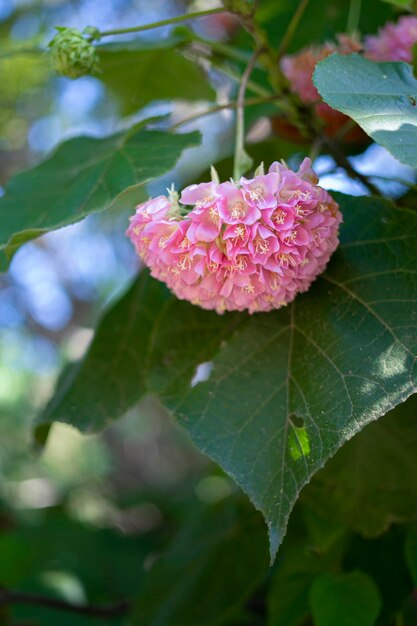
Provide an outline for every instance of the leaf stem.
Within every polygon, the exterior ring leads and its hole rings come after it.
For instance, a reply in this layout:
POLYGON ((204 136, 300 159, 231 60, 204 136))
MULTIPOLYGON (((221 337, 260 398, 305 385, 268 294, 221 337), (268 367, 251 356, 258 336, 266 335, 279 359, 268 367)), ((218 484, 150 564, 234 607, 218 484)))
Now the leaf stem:
POLYGON ((280 59, 286 52, 290 44, 305 10, 308 5, 310 0, 300 0, 300 1, 296 10, 292 17, 284 36, 281 42, 278 52, 278 59, 280 59))
POLYGON ((221 56, 228 59, 246 64, 250 56, 250 52, 246 52, 240 49, 222 42, 204 38, 196 33, 192 33, 191 36, 192 40, 207 46, 210 47, 212 52, 221 56))
POLYGON ((248 81, 256 63, 256 61, 262 49, 258 48, 252 55, 244 71, 240 82, 236 105, 236 134, 235 145, 234 166, 233 179, 238 181, 242 174, 246 172, 252 164, 251 159, 245 150, 244 114, 245 104, 245 95, 248 81))
POLYGON ((223 12, 225 12, 225 8, 216 8, 201 11, 188 13, 151 23, 134 27, 118 29, 113 29, 105 31, 100 31, 97 37, 99 39, 106 36, 127 34, 131 33, 140 32, 164 26, 180 23, 188 20, 195 19, 223 12))
POLYGON ((371 194, 378 196, 383 196, 377 186, 372 183, 367 176, 362 174, 355 169, 338 145, 334 140, 327 136, 322 136, 322 143, 323 147, 327 148, 328 152, 333 158, 338 165, 344 169, 350 178, 355 179, 362 183, 371 194))
POLYGON ((353 34, 357 32, 359 26, 361 11, 362 4, 362 0, 351 0, 349 8, 348 19, 347 17, 346 33, 353 34))
POLYGON ((94 618, 111 618, 126 615, 129 609, 129 605, 125 602, 121 602, 112 605, 96 606, 91 606, 75 605, 59 599, 47 597, 40 595, 2 589, 0 591, 0 606, 21 604, 48 608, 54 610, 63 611, 75 614, 87 616, 94 618))
MULTIPOLYGON (((170 130, 174 130, 190 122, 205 116, 219 112, 224 110, 237 108, 237 101, 233 101, 223 104, 214 106, 207 109, 201 112, 195 114, 183 119, 171 126, 170 130)), ((274 96, 272 95, 268 97, 261 97, 246 99, 245 102, 245 107, 250 106, 272 102, 274 102, 280 99, 280 96, 274 96)))

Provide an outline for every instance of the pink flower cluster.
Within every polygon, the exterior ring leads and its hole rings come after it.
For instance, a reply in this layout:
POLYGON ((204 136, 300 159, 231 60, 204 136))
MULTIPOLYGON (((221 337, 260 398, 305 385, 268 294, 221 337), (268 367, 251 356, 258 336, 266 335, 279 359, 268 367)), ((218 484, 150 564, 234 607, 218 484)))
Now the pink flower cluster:
POLYGON ((367 58, 377 61, 404 61, 410 63, 412 62, 412 50, 414 45, 417 41, 417 17, 413 15, 401 16, 397 23, 388 23, 378 30, 378 34, 374 36, 367 36, 364 40, 364 46, 367 58))
POLYGON ((361 48, 361 44, 356 40, 340 33, 337 37, 338 43, 334 44, 327 43, 320 46, 313 46, 303 49, 297 53, 284 56, 281 61, 281 69, 290 83, 291 90, 298 95, 302 102, 309 104, 321 100, 319 93, 313 83, 312 78, 315 67, 317 63, 323 60, 335 52, 346 55, 354 52, 358 52, 361 48))
MULTIPOLYGON (((284 56, 281 61, 281 68, 289 82, 291 91, 297 95, 303 103, 313 105, 316 115, 325 122, 326 132, 333 136, 348 118, 341 113, 333 109, 323 102, 313 83, 312 78, 316 64, 335 52, 342 54, 349 54, 363 50, 365 57, 375 61, 401 61, 412 62, 412 49, 417 40, 417 17, 412 15, 401 16, 397 23, 388 23, 380 29, 377 35, 366 36, 362 42, 344 35, 338 34, 336 44, 327 43, 323 45, 303 49, 295 54, 284 56)), ((351 129, 350 134, 344 138, 348 141, 358 141, 363 140, 364 136, 360 130, 351 129)))
POLYGON ((138 206, 127 232, 139 255, 150 269, 153 276, 162 281, 181 299, 185 299, 206 309, 214 309, 219 313, 229 310, 269 311, 287 304, 300 292, 306 291, 312 282, 324 269, 332 253, 338 245, 338 230, 342 217, 337 205, 326 191, 319 187, 309 159, 305 159, 297 173, 277 161, 272 164, 267 174, 260 174, 251 179, 242 178, 237 182, 209 182, 187 187, 181 192, 180 203, 192 207, 187 213, 171 191, 170 197, 160 196, 138 206))

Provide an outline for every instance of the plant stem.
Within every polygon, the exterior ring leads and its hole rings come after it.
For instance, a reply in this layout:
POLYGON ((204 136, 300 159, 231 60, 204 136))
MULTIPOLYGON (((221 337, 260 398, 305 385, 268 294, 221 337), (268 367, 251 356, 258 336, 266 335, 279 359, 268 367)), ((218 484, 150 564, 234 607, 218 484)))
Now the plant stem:
MULTIPOLYGON (((238 108, 237 100, 223 104, 214 106, 203 111, 190 116, 174 124, 169 130, 174 130, 190 122, 205 116, 219 112, 223 110, 238 108)), ((245 100, 245 107, 250 106, 272 102, 274 102, 280 98, 280 96, 272 96, 268 97, 264 97, 252 98, 245 100)))
POLYGON ((239 180, 242 174, 246 172, 251 165, 251 159, 247 154, 244 146, 245 142, 244 121, 245 95, 248 81, 256 63, 256 61, 262 49, 257 49, 252 55, 242 75, 236 105, 236 135, 235 144, 234 167, 234 171, 233 176, 234 180, 239 180))
POLYGON ((358 29, 359 25, 360 17, 361 12, 362 0, 351 0, 349 10, 346 29, 347 33, 352 34, 356 33, 358 29))
MULTIPOLYGON (((230 78, 235 82, 240 83, 241 77, 238 72, 229 66, 225 66, 224 64, 220 64, 212 60, 213 66, 219 71, 230 78)), ((249 80, 247 84, 247 88, 255 94, 261 97, 273 97, 273 94, 262 86, 250 80, 249 80)))
POLYGON ((278 59, 280 59, 286 52, 289 46, 298 26, 300 21, 309 2, 309 0, 300 0, 299 4, 291 20, 283 38, 280 45, 278 53, 278 59))
POLYGON ((344 169, 350 178, 358 180, 367 188, 370 193, 378 196, 382 195, 379 189, 370 181, 368 177, 362 174, 356 170, 334 140, 327 136, 322 136, 322 145, 327 148, 328 152, 333 158, 338 165, 344 169))
POLYGON ((200 43, 209 47, 213 53, 216 53, 225 58, 235 61, 243 63, 247 63, 250 56, 250 52, 248 53, 244 51, 229 45, 223 42, 207 39, 201 36, 196 33, 192 33, 192 40, 198 43, 200 43))
POLYGON ((180 23, 185 21, 223 12, 225 12, 225 8, 216 8, 207 10, 189 13, 147 24, 134 27, 118 29, 114 29, 100 32, 97 38, 99 39, 106 36, 126 34, 144 31, 168 25, 180 23))
POLYGON ((123 616, 128 612, 129 606, 126 602, 121 602, 116 604, 103 606, 89 606, 75 605, 62 600, 47 597, 39 595, 2 589, 0 592, 0 606, 20 604, 27 605, 44 607, 54 610, 63 611, 75 614, 87 616, 94 618, 109 618, 123 616))

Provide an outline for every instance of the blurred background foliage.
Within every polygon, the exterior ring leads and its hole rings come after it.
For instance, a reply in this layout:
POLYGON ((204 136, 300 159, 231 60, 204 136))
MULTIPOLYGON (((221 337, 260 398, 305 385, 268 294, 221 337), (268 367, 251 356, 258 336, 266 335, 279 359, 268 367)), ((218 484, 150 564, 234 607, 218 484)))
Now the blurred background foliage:
MULTIPOLYGON (((36 450, 32 440, 33 419, 52 391, 60 367, 83 356, 101 311, 110 300, 125 289, 138 267, 135 255, 124 235, 128 214, 109 212, 40 238, 19 249, 7 274, 0 276, 0 586, 44 594, 76 603, 104 604, 135 595, 135 623, 181 626, 209 624, 290 626, 308 622, 310 581, 323 573, 359 569, 376 578, 383 605, 379 624, 392 624, 399 606, 405 603, 401 625, 417 624, 415 601, 410 594, 417 583, 416 531, 394 527, 379 539, 362 538, 354 524, 358 503, 349 471, 344 478, 342 496, 332 482, 332 471, 320 473, 297 506, 286 539, 274 569, 268 571, 266 536, 261 518, 249 506, 230 479, 191 446, 187 437, 151 397, 100 435, 84 436, 66 425, 54 424, 44 451, 36 450), (168 619, 154 589, 163 589, 173 608, 168 619), (147 573, 165 549, 169 556, 147 573), (414 570, 414 583, 405 564, 406 558, 414 570), (328 489, 328 497, 320 499, 315 492, 328 489), (268 585, 271 591, 268 601, 264 592, 268 585)), ((163 28, 136 36, 133 44, 118 39, 102 48, 102 72, 74 81, 51 74, 47 55, 37 51, 52 37, 54 25, 109 28, 145 23, 186 11, 191 3, 168 0, 0 0, 0 187, 15 172, 33 164, 65 138, 85 133, 99 136, 152 115, 171 113, 176 122, 208 106, 206 102, 234 90, 234 82, 222 73, 210 70, 211 87, 191 60, 178 55, 174 69, 166 52, 180 38, 187 39, 186 29, 163 28), (173 82, 178 88, 178 103, 172 100, 173 82), (196 102, 185 106, 180 96, 196 102)), ((233 114, 227 110, 184 126, 184 130, 199 128, 203 133, 203 148, 188 150, 172 175, 149 186, 151 193, 161 192, 172 178, 179 184, 202 175, 202 163, 219 161, 219 171, 230 171, 233 114)), ((312 0, 291 48, 325 40, 346 27, 351 1, 326 2, 312 0)), ((268 119, 270 106, 248 108, 248 124, 263 116, 254 129, 250 150, 255 159, 298 158, 306 149, 273 136, 268 119)), ((278 44, 294 11, 293 0, 261 1, 260 16, 274 43, 278 44)), ((228 15, 192 24, 200 36, 221 42, 231 38, 244 49, 248 38, 228 15)), ((381 149, 374 146, 355 158, 357 167, 367 173, 383 166, 386 174, 412 179, 415 172, 398 164, 381 149)), ((58 613, 45 609, 21 606, 0 610, 0 623, 56 625, 58 613)), ((329 157, 319 157, 315 164, 324 186, 360 194, 365 190, 342 175, 329 157)), ((380 0, 367 0, 359 27, 373 33, 396 9, 380 0)), ((59 625, 89 625, 92 620, 59 612, 59 625)), ((349 450, 343 449, 331 464, 346 466, 349 450)), ((315 597, 337 582, 324 579, 314 591, 315 597)), ((404 189, 392 183, 385 191, 400 196, 404 189)), ((374 451, 378 470, 383 466, 384 451, 374 451)), ((125 623, 121 618, 99 621, 103 624, 125 623)), ((417 494, 411 489, 404 495, 411 503, 417 494)), ((206 8, 211 3, 195 2, 193 8, 206 8)), ((369 426, 362 435, 374 441, 369 426)), ((350 446, 360 446, 360 434, 350 446)))

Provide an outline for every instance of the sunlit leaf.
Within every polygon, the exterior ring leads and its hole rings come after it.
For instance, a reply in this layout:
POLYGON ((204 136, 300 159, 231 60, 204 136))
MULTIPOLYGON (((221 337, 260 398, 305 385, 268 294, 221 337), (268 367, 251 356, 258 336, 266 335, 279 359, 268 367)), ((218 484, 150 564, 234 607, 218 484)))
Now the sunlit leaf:
POLYGON ((133 188, 137 193, 137 200, 144 197, 144 184, 163 175, 174 166, 184 149, 197 145, 199 141, 199 133, 179 134, 145 130, 143 122, 129 129, 104 138, 78 137, 64 142, 44 161, 37 166, 13 177, 6 186, 4 197, 0 198, 0 257, 9 260, 17 247, 43 233, 78 221, 90 214, 111 207, 121 194, 133 188))
POLYGON ((349 116, 358 123, 369 136, 385 148, 402 163, 417 167, 417 82, 412 73, 412 67, 405 63, 376 63, 368 60, 357 54, 347 55, 334 54, 317 65, 314 75, 314 82, 323 99, 332 107, 349 116))

